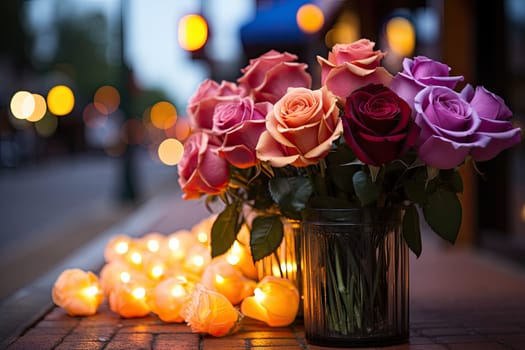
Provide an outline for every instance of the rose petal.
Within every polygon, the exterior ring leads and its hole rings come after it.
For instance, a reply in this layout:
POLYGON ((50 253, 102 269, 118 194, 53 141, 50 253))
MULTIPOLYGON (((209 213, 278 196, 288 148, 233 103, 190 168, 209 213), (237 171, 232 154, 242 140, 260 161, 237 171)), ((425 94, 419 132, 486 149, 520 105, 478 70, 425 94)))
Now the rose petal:
POLYGON ((278 167, 282 167, 290 164, 297 160, 299 157, 298 153, 292 154, 288 154, 287 150, 282 144, 278 142, 272 137, 268 131, 266 131, 261 134, 256 148, 256 152, 257 158, 263 161, 267 161, 273 166, 278 167))
POLYGON ((518 144, 521 142, 521 128, 513 128, 512 122, 504 121, 489 120, 484 119, 477 133, 482 136, 487 137, 489 140, 488 144, 482 147, 473 147, 471 154, 474 160, 479 161, 484 161, 492 159, 502 151, 518 144))

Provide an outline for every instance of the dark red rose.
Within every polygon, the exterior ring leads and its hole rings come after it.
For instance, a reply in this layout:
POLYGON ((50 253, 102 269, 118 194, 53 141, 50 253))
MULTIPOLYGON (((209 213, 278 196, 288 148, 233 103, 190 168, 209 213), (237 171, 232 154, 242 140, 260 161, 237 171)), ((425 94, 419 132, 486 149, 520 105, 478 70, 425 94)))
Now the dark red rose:
POLYGON ((414 145, 420 129, 415 124, 411 118, 411 109, 407 103, 389 88, 379 84, 371 84, 354 91, 346 100, 345 113, 343 117, 344 135, 346 142, 353 151, 358 159, 367 164, 378 166, 391 161, 406 153, 410 147, 414 145))

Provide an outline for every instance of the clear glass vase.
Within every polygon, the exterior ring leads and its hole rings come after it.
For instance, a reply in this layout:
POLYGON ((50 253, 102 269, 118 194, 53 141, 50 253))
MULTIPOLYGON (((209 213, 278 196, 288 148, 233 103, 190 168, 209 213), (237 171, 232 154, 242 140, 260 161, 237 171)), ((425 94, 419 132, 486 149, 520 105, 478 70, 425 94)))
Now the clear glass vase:
POLYGON ((273 276, 286 278, 293 282, 298 289, 301 299, 298 316, 302 316, 302 286, 301 263, 301 246, 300 242, 301 232, 301 221, 289 219, 283 217, 283 239, 281 244, 274 253, 256 262, 256 266, 259 280, 267 276, 273 276))
POLYGON ((316 345, 342 347, 381 346, 403 343, 408 340, 409 328, 409 263, 408 248, 402 236, 402 210, 397 208, 373 208, 369 209, 313 209, 306 212, 302 224, 302 262, 305 336, 308 342, 316 345))

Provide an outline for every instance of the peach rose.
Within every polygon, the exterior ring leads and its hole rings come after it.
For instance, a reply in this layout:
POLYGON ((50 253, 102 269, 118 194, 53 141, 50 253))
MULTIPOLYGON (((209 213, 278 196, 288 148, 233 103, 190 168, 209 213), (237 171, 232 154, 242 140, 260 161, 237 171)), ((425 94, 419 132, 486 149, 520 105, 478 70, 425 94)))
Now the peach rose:
POLYGON ((315 164, 329 152, 332 142, 340 136, 343 130, 342 122, 339 116, 339 110, 336 105, 336 97, 325 88, 314 90, 303 88, 290 88, 285 96, 276 103, 266 118, 266 131, 261 134, 256 148, 257 156, 261 161, 268 161, 272 166, 281 167, 288 165, 303 167, 315 164))
POLYGON ((76 316, 85 316, 94 315, 104 299, 102 289, 99 284, 97 276, 90 271, 86 272, 79 269, 67 269, 60 274, 53 287, 52 294, 52 298, 54 303, 65 310, 69 315, 76 316))
POLYGON ((215 107, 218 103, 228 101, 245 95, 245 90, 239 87, 234 83, 226 81, 222 81, 220 84, 215 81, 207 79, 200 84, 197 91, 189 100, 187 111, 192 127, 196 129, 200 129, 211 130, 213 125, 213 116, 215 107))
POLYGON ((340 99, 344 100, 355 90, 363 86, 370 84, 382 84, 388 87, 393 77, 387 70, 380 66, 380 61, 386 54, 379 50, 373 51, 375 43, 366 39, 361 39, 357 41, 349 44, 337 44, 333 46, 332 50, 328 55, 328 60, 318 55, 317 60, 321 67, 321 83, 325 86, 340 99))
POLYGON ((194 199, 198 198, 203 194, 213 195, 222 193, 226 189, 229 179, 229 170, 227 161, 218 155, 218 146, 209 134, 202 132, 198 132, 191 135, 185 143, 183 156, 178 165, 179 185, 184 193, 183 199, 194 199))
POLYGON ((300 87, 311 88, 311 77, 306 71, 307 65, 303 63, 295 62, 298 57, 287 52, 283 53, 274 50, 270 50, 256 59, 251 59, 249 65, 240 71, 245 74, 237 80, 241 87, 245 87, 252 96, 256 102, 263 101, 274 103, 284 95, 289 87, 300 87))
POLYGON ((298 291, 293 282, 287 279, 273 276, 266 276, 258 283, 254 292, 255 296, 245 298, 241 306, 241 312, 248 317, 262 321, 273 327, 280 327, 289 325, 295 320, 299 307, 299 301, 300 299, 298 291))
POLYGON ((195 288, 189 300, 186 304, 181 313, 187 323, 191 328, 193 332, 203 333, 207 333, 214 336, 219 337, 231 334, 238 330, 242 316, 239 312, 224 295, 206 288, 202 284, 198 284, 195 288))

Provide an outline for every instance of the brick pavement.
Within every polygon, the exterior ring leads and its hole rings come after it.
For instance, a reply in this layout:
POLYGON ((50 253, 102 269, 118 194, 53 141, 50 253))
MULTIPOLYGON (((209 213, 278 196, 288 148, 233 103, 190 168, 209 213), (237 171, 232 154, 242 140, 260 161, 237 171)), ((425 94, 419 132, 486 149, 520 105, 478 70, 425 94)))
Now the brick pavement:
MULTIPOLYGON (((440 242, 426 238, 421 259, 411 259, 410 280, 410 343, 383 349, 442 350, 525 350, 525 269, 483 252, 461 247, 450 249, 440 242)), ((9 344, 5 343, 7 350, 26 349, 102 349, 106 350, 129 349, 182 349, 214 350, 231 349, 273 349, 282 350, 305 349, 318 350, 327 348, 309 345, 305 342, 303 327, 300 319, 289 327, 271 328, 259 322, 245 318, 240 331, 228 337, 218 338, 191 333, 190 328, 183 324, 170 324, 162 322, 152 315, 135 319, 123 319, 110 311, 104 303, 98 314, 90 317, 70 317, 63 310, 50 306, 35 323, 27 324, 22 333, 9 337, 9 344)), ((136 228, 142 224, 161 232, 173 226, 173 219, 180 225, 187 225, 180 217, 190 220, 189 216, 194 215, 194 219, 203 213, 193 209, 187 210, 180 206, 176 209, 165 203, 153 211, 157 214, 152 218, 152 210, 147 213, 149 221, 135 220, 132 226, 136 228)))

